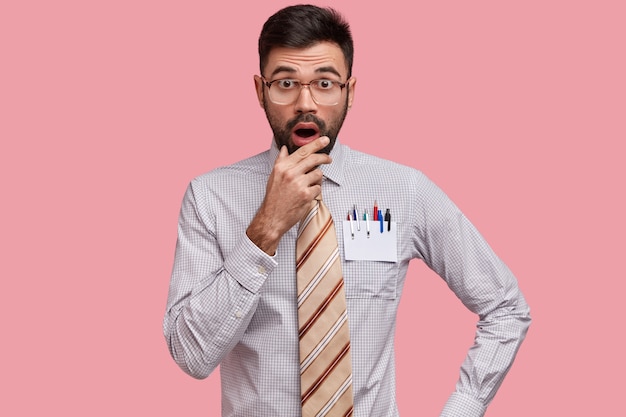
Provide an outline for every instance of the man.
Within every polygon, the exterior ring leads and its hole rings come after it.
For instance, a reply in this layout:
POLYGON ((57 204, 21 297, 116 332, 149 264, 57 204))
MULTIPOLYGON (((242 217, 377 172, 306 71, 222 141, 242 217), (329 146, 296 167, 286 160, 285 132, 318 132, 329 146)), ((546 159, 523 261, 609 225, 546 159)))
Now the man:
POLYGON ((259 39, 260 75, 254 77, 257 95, 273 132, 273 143, 268 151, 193 179, 183 200, 179 223, 179 234, 163 330, 172 356, 184 371, 197 378, 205 378, 220 364, 224 416, 308 417, 301 373, 298 308, 300 292, 296 282, 296 244, 301 223, 318 208, 327 207, 334 220, 343 277, 340 300, 347 305, 349 367, 342 393, 346 408, 338 415, 331 399, 320 415, 399 416, 395 398, 394 341, 395 317, 410 259, 420 259, 441 276, 466 306, 479 316, 475 342, 462 366, 460 380, 440 415, 444 416, 482 416, 513 361, 530 323, 529 310, 512 274, 453 203, 419 171, 349 149, 336 138, 354 98, 356 79, 352 76, 353 44, 348 24, 335 11, 302 4, 280 10, 266 21, 259 39), (371 219, 389 209, 390 221, 380 222, 381 229, 368 230, 379 223, 363 221, 363 213, 372 209, 375 199, 386 209, 369 213, 371 219), (379 246, 380 254, 364 256, 369 247, 379 246), (345 222, 346 213, 357 215, 345 222))

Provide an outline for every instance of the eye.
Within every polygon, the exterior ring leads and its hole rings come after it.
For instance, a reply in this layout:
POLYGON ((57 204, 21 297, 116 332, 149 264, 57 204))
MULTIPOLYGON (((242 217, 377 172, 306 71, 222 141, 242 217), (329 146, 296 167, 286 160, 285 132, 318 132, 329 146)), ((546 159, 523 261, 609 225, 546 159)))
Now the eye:
POLYGON ((320 79, 322 80, 317 80, 314 82, 314 86, 318 89, 323 90, 328 90, 332 89, 334 85, 334 81, 325 79, 320 79))
POLYGON ((299 83, 295 80, 287 79, 281 79, 283 80, 278 80, 277 79, 276 84, 280 89, 284 89, 286 90, 295 88, 298 84, 299 83))

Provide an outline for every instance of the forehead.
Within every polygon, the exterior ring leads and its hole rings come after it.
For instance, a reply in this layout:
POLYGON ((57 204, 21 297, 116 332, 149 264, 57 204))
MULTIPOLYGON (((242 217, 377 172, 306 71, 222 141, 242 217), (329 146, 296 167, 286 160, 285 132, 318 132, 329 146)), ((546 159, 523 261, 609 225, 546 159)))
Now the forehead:
POLYGON ((272 49, 269 53, 267 63, 264 69, 264 76, 269 77, 278 72, 288 72, 296 75, 301 74, 306 75, 324 69, 332 69, 344 79, 347 75, 347 64, 341 48, 337 44, 330 42, 321 42, 306 48, 299 48, 277 47, 272 49))

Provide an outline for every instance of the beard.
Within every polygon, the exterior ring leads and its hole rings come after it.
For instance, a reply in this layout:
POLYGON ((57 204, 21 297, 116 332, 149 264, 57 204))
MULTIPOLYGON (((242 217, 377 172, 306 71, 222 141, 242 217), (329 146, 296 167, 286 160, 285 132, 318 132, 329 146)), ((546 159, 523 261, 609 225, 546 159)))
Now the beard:
POLYGON ((341 114, 337 117, 327 123, 323 120, 311 113, 303 113, 298 115, 283 125, 281 123, 269 110, 266 96, 264 94, 263 102, 265 113, 273 133, 276 144, 279 150, 285 144, 290 155, 300 147, 292 142, 291 137, 293 128, 299 123, 313 123, 317 126, 320 136, 327 136, 330 140, 328 145, 316 152, 321 153, 329 154, 333 148, 348 111, 348 99, 347 95, 341 114))

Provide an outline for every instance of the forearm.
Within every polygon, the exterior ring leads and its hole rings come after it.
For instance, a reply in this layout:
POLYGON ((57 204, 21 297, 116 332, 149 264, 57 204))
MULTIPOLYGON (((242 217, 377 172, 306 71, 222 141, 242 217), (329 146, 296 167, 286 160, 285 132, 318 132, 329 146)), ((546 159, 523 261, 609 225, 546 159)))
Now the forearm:
POLYGON ((522 295, 518 291, 518 295, 506 300, 502 306, 480 319, 478 323, 475 341, 461 367, 460 375, 455 391, 450 397, 440 417, 478 417, 483 415, 507 374, 524 339, 531 321, 528 307, 522 295))
POLYGON ((470 349, 461 367, 459 379, 454 393, 449 399, 441 417, 481 417, 505 378, 525 337, 531 321, 529 308, 518 286, 515 278, 505 265, 492 253, 484 252, 483 257, 483 268, 478 269, 468 268, 470 274, 453 279, 448 278, 448 283, 465 305, 479 316, 474 344, 470 349))
MULTIPOLYGON (((251 260, 250 248, 245 244, 230 255, 224 262, 224 266, 213 275, 197 281, 193 287, 183 291, 171 289, 164 325, 164 333, 172 356, 178 365, 187 373, 196 378, 205 378, 213 371, 242 337, 253 315, 259 300, 259 291, 266 279, 268 274, 274 267, 273 261, 266 257, 254 255, 251 260)), ((173 282, 183 282, 176 277, 181 272, 175 267, 173 282)))

